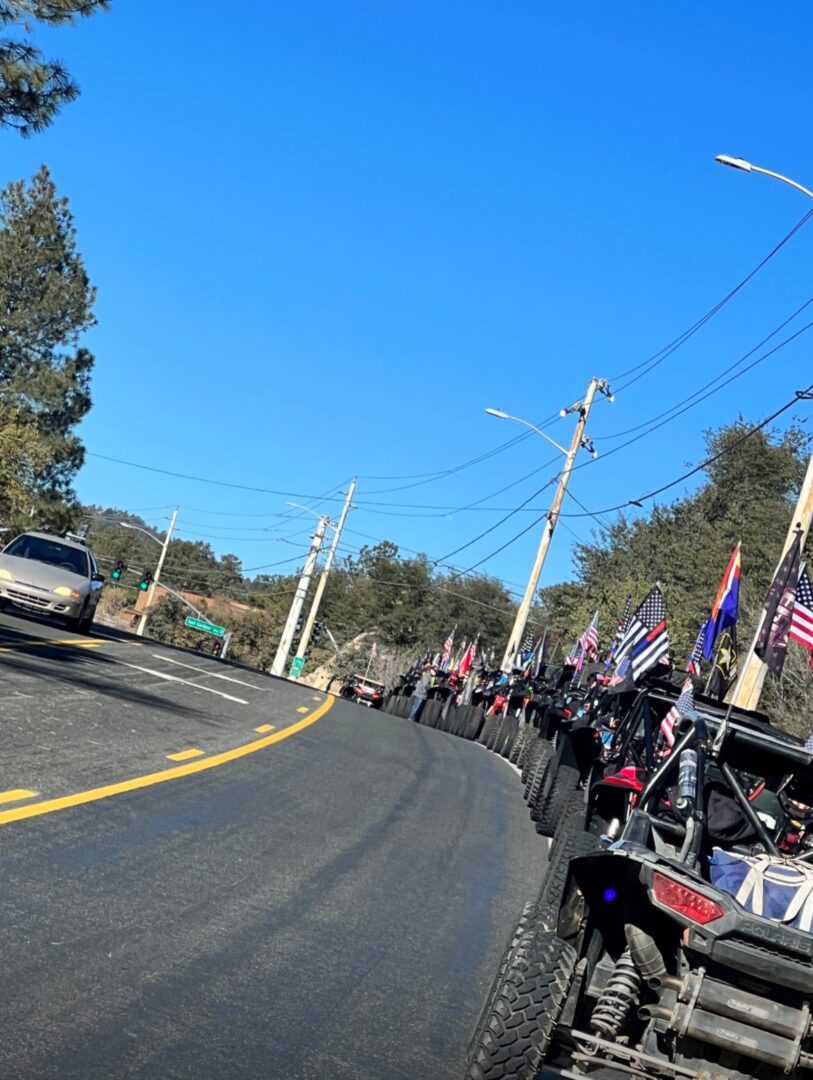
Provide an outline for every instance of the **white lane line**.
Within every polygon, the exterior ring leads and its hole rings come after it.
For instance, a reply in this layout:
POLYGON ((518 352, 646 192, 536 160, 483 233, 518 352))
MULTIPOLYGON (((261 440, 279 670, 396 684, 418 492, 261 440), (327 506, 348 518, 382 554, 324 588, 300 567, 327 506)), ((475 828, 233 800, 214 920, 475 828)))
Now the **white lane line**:
POLYGON ((110 657, 106 658, 114 663, 151 675, 164 680, 180 683, 202 691, 211 693, 231 701, 245 705, 250 703, 245 700, 212 688, 207 687, 191 681, 153 669, 130 663, 110 657))
POLYGON ((195 672, 202 676, 213 677, 234 683, 256 691, 274 693, 275 691, 269 687, 259 687, 241 680, 221 673, 203 669, 193 665, 184 663, 175 659, 158 654, 152 654, 153 658, 174 664, 195 672))

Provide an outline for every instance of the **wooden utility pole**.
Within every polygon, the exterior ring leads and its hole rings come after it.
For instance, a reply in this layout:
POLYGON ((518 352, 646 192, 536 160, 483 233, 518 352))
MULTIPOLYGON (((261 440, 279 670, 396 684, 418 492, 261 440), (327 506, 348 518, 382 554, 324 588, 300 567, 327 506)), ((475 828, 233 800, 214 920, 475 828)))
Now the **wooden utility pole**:
MULTIPOLYGON (((766 616, 763 610, 755 635, 742 667, 731 698, 733 707, 756 711, 768 669, 754 651, 766 616)), ((780 558, 777 565, 777 573, 789 548, 794 540, 797 528, 801 529, 801 545, 803 550, 813 521, 813 456, 811 456, 805 477, 780 558)))
POLYGON ((536 556, 505 652, 502 664, 502 671, 510 672, 513 658, 521 645, 533 600, 536 593, 542 569, 557 522, 577 453, 582 443, 585 428, 596 392, 607 383, 594 377, 590 382, 584 400, 575 407, 579 417, 566 457, 565 464, 559 478, 557 489, 551 508, 547 513, 545 525, 536 556))

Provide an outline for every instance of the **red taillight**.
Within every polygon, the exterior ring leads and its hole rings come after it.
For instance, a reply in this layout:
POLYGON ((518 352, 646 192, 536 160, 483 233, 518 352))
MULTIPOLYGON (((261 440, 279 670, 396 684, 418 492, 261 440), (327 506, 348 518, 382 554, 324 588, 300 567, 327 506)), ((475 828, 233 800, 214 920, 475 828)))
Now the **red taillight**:
POLYGON ((568 719, 572 717, 573 713, 569 708, 563 708, 562 712, 563 718, 568 719))
POLYGON ((704 925, 724 916, 724 912, 717 904, 700 893, 665 875, 655 872, 653 876, 653 891, 656 901, 680 915, 699 925, 704 925))

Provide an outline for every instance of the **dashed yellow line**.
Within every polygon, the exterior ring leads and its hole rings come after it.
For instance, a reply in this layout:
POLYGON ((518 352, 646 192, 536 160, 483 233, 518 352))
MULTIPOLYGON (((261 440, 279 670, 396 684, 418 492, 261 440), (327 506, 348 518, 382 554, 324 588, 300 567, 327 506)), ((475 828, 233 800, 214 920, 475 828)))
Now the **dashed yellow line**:
POLYGON ((310 708, 306 706, 302 706, 297 709, 297 713, 303 714, 308 712, 310 708))
POLYGON ((36 797, 40 793, 26 789, 14 789, 9 791, 0 792, 0 803, 7 803, 36 797))
POLYGON ((254 730, 259 733, 265 733, 274 730, 274 725, 267 724, 263 724, 255 728, 254 730))
POLYGON ((318 702, 322 700, 321 696, 315 696, 311 699, 315 702, 318 702))
POLYGON ((168 760, 178 761, 178 762, 197 757, 203 756, 204 751, 194 748, 190 748, 190 749, 167 755, 168 760))
POLYGON ((334 703, 334 699, 328 699, 310 715, 281 730, 262 738, 227 751, 150 774, 62 797, 0 811, 0 825, 78 806, 204 771, 251 754, 290 737, 314 723, 327 713, 334 703))

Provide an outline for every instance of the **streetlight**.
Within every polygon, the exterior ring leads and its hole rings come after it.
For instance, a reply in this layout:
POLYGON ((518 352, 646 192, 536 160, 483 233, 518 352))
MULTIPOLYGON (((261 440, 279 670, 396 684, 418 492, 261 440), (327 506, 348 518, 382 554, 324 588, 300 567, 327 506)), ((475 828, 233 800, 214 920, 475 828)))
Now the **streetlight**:
POLYGON ((500 419, 505 419, 517 422, 525 426, 539 435, 551 445, 562 453, 567 455, 567 450, 554 441, 535 425, 524 419, 508 414, 502 410, 491 408, 484 408, 485 413, 500 419))
POLYGON ((124 521, 120 521, 116 523, 121 527, 129 529, 137 530, 143 533, 161 546, 163 546, 163 542, 156 536, 148 530, 142 527, 124 521))
POLYGON ((612 402, 613 398, 607 380, 594 378, 590 382, 584 399, 562 411, 564 416, 573 411, 578 414, 578 420, 568 451, 556 443, 535 425, 521 418, 512 416, 499 409, 487 408, 485 412, 500 419, 513 420, 532 430, 565 455, 565 463, 559 476, 557 488, 552 505, 546 516, 545 525, 536 556, 515 620, 501 666, 506 671, 510 670, 514 656, 521 646, 531 607, 538 585, 541 572, 558 518, 576 455, 580 447, 584 448, 595 458, 597 453, 591 439, 585 435, 584 430, 596 393, 601 393, 612 402))
POLYGON ((813 198, 813 191, 793 180, 779 173, 757 166, 745 159, 723 154, 715 156, 716 162, 741 171, 759 173, 776 179, 800 191, 808 197, 813 198))
MULTIPOLYGON (((544 439, 551 445, 562 453, 567 455, 568 451, 553 440, 535 425, 524 419, 508 414, 501 410, 492 408, 485 408, 485 413, 498 418, 511 420, 526 426, 544 439)), ((580 446, 590 453, 594 460, 599 456, 591 439, 585 436, 580 439, 580 446)), ((560 415, 565 416, 574 409, 562 409, 560 415)), ((609 400, 615 400, 610 395, 609 400)))
POLYGON ((121 521, 117 522, 121 527, 139 531, 143 533, 162 547, 161 552, 153 579, 150 584, 145 603, 136 632, 136 636, 143 637, 146 624, 147 611, 152 604, 154 598, 155 588, 161 573, 178 514, 178 508, 174 509, 167 533, 163 541, 148 530, 142 527, 128 522, 121 521))

